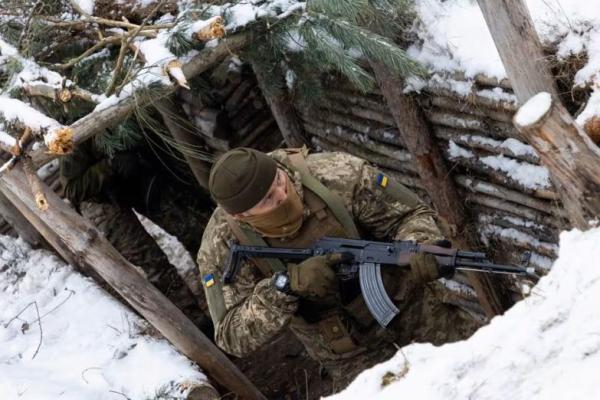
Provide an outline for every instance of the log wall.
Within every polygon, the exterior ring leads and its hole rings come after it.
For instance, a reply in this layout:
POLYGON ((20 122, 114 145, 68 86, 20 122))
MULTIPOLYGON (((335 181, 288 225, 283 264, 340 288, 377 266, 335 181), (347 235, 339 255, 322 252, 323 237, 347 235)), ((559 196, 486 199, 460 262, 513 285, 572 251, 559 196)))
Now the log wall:
MULTIPOLYGON (((510 262, 520 262, 523 251, 532 251, 531 263, 542 273, 546 272, 557 255, 558 233, 567 226, 564 211, 550 183, 534 185, 527 182, 528 174, 543 174, 544 170, 535 151, 520 140, 520 136, 510 121, 517 108, 509 83, 481 77, 470 80, 455 76, 442 79, 431 79, 416 96, 424 109, 439 144, 484 245, 498 259, 510 262), (513 171, 498 169, 497 162, 515 167, 513 171)), ((383 96, 377 90, 363 95, 341 81, 327 88, 325 98, 313 100, 313 108, 297 105, 306 133, 317 150, 346 151, 369 160, 426 198, 410 156, 403 145, 383 96)))

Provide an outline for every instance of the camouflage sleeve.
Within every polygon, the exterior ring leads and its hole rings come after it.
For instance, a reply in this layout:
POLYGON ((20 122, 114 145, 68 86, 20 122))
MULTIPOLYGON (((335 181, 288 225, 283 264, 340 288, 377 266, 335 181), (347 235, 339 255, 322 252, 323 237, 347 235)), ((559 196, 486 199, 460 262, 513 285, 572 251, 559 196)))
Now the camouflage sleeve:
POLYGON ((60 174, 66 197, 73 203, 77 205, 83 201, 91 199, 98 196, 102 191, 103 186, 110 174, 110 168, 107 159, 99 159, 89 150, 87 145, 81 145, 71 154, 62 158, 60 162, 60 174))
POLYGON ((360 227, 370 234, 381 240, 414 240, 420 242, 444 238, 434 220, 435 212, 418 198, 414 193, 398 182, 369 165, 364 164, 354 192, 353 213, 360 227))
POLYGON ((256 273, 255 268, 245 261, 242 265, 233 285, 220 285, 222 274, 229 250, 228 242, 233 236, 220 208, 216 210, 206 227, 197 259, 203 281, 205 283, 205 277, 211 276, 219 286, 209 287, 204 283, 204 289, 209 301, 209 308, 215 327, 215 341, 220 348, 233 355, 241 357, 259 348, 270 341, 282 331, 289 323, 298 306, 298 301, 296 297, 286 295, 276 290, 271 283, 271 278, 262 278, 256 273), (211 303, 208 291, 217 289, 221 287, 225 306, 224 316, 219 313, 211 303))

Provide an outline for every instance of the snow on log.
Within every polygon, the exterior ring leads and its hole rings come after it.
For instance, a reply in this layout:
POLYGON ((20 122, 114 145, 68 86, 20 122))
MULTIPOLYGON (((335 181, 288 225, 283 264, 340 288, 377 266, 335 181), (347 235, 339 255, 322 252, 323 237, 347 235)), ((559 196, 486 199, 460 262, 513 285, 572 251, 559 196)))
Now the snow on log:
POLYGON ((43 137, 46 145, 50 153, 58 155, 63 155, 71 152, 74 146, 73 139, 73 129, 63 125, 45 115, 19 100, 6 97, 0 95, 0 113, 4 119, 7 126, 13 126, 19 130, 29 128, 33 134, 43 137))

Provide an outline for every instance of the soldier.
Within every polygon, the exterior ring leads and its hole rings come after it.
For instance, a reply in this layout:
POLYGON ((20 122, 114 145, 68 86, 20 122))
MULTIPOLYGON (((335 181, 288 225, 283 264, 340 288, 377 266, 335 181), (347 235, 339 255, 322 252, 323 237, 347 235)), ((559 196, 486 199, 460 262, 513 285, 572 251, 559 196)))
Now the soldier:
POLYGON ((218 206, 205 229, 198 257, 203 283, 215 329, 215 342, 226 352, 241 357, 269 343, 288 327, 302 343, 310 357, 321 363, 332 376, 338 388, 352 380, 360 371, 393 355, 397 345, 402 346, 414 341, 438 344, 466 338, 481 324, 459 308, 442 302, 442 286, 434 280, 440 277, 435 256, 420 254, 412 257, 410 270, 383 268, 384 285, 401 312, 385 330, 374 321, 359 293, 342 303, 333 267, 342 261, 343 254, 311 257, 297 265, 256 259, 243 264, 233 284, 223 285, 221 279, 228 254, 228 242, 234 239, 246 244, 267 244, 273 247, 305 247, 324 236, 386 240, 413 240, 423 243, 439 241, 443 238, 434 220, 434 212, 406 188, 359 158, 340 152, 309 154, 302 150, 278 150, 268 155, 252 149, 240 148, 225 153, 214 165, 210 173, 209 189, 218 206))

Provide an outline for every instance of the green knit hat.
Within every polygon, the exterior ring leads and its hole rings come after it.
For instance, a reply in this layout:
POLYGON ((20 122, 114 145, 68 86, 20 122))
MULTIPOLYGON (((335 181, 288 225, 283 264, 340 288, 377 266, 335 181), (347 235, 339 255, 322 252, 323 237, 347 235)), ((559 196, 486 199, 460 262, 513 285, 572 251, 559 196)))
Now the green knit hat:
POLYGON ((278 164, 271 158, 262 152, 248 148, 238 148, 229 151, 221 156, 214 164, 211 170, 209 180, 209 191, 217 203, 230 214, 242 213, 250 209, 260 202, 267 193, 275 178, 278 164))

